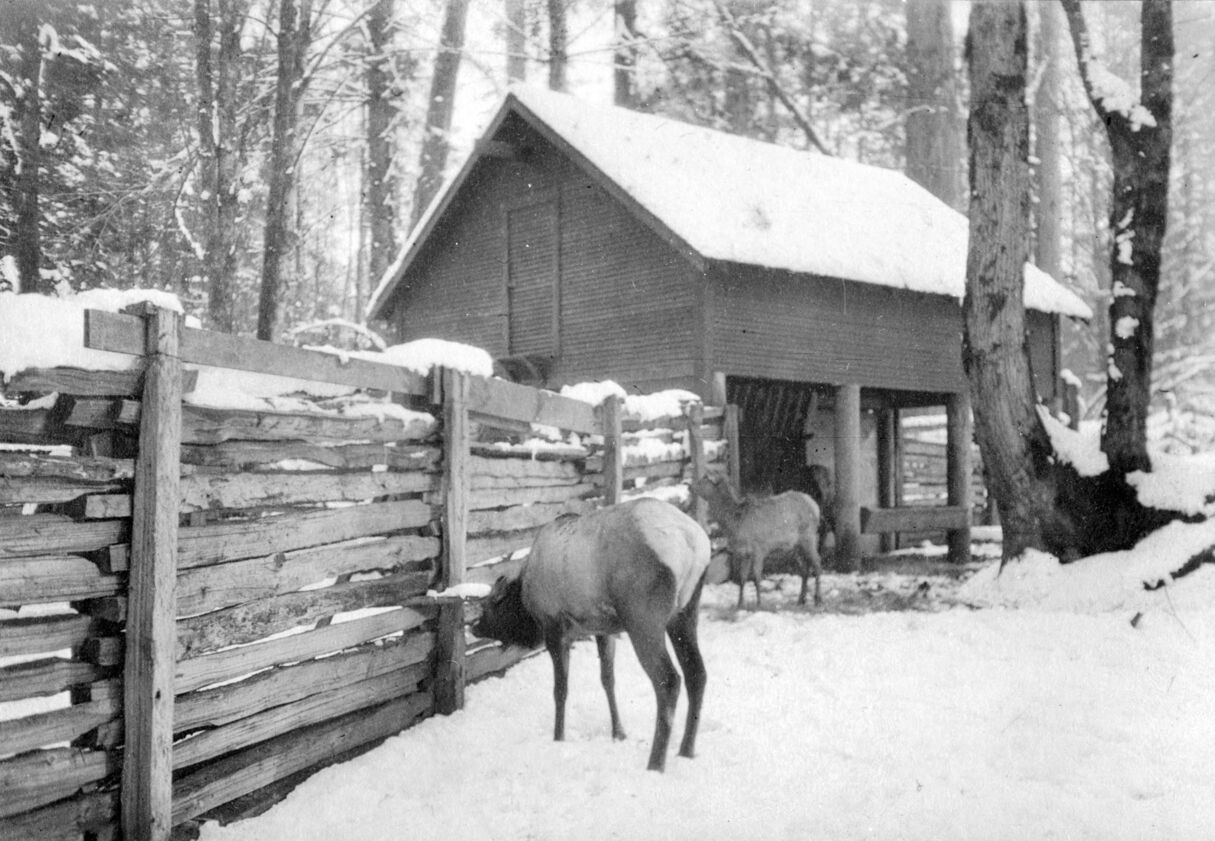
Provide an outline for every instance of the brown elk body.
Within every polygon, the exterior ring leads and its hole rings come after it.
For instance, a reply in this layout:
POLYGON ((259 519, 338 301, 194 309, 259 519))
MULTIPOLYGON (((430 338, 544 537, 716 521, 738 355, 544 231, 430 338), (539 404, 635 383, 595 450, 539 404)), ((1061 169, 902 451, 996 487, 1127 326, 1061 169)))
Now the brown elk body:
POLYGON ((821 605, 821 576, 822 568, 819 546, 820 511, 816 502, 808 494, 792 491, 769 497, 743 499, 737 496, 725 478, 720 476, 702 477, 692 488, 708 504, 711 516, 722 528, 728 540, 732 571, 737 577, 739 588, 738 607, 743 606, 745 585, 748 580, 754 582, 757 607, 760 600, 760 585, 766 559, 775 554, 793 554, 797 557, 802 580, 798 604, 806 603, 809 576, 812 570, 815 577, 814 601, 821 605))
POLYGON ((699 598, 710 553, 709 539, 699 525, 672 505, 653 499, 638 499, 580 516, 565 516, 543 527, 536 537, 531 553, 517 576, 498 578, 473 631, 476 635, 532 648, 544 642, 554 664, 555 740, 563 740, 570 646, 574 638, 595 635, 600 659, 601 681, 607 695, 613 738, 625 739, 614 694, 614 633, 627 632, 640 663, 652 682, 657 700, 656 725, 648 769, 663 771, 681 680, 665 646, 668 635, 687 684, 689 703, 680 756, 692 757, 707 677, 697 638, 699 598))

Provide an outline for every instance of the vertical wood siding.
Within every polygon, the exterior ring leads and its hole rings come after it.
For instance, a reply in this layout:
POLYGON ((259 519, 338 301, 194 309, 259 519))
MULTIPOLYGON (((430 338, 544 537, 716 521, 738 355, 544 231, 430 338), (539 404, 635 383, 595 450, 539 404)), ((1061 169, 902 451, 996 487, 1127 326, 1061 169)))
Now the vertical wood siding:
POLYGON ((557 251, 559 239, 557 201, 545 201, 508 210, 506 224, 507 235, 509 352, 513 354, 533 354, 552 355, 556 351, 555 328, 556 295, 558 270, 557 251))

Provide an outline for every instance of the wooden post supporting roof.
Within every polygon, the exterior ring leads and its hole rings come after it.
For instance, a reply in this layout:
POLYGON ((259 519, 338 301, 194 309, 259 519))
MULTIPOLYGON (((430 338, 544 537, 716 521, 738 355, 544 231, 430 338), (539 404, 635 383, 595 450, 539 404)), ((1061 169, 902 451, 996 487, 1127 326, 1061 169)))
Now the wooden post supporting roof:
POLYGON ((160 841, 170 838, 172 822, 172 747, 176 638, 175 633, 182 382, 179 346, 181 315, 144 304, 137 309, 145 320, 145 374, 134 490, 129 595, 124 676, 125 740, 122 779, 122 822, 124 837, 160 841))
MULTIPOLYGON (((899 410, 895 408, 888 408, 878 411, 877 437, 878 503, 879 508, 893 508, 897 506, 898 462, 899 410)), ((881 552, 889 552, 897 549, 898 537, 897 531, 880 534, 881 552)))
POLYGON ((860 564, 860 469, 861 417, 860 386, 856 384, 843 384, 835 389, 834 438, 836 485, 836 554, 838 566, 846 571, 857 571, 860 564))
POLYGON ((964 563, 970 560, 970 520, 972 509, 972 485, 971 478, 973 470, 971 451, 973 428, 969 397, 967 391, 949 395, 947 402, 947 481, 948 505, 962 508, 966 513, 966 526, 948 531, 949 560, 955 563, 964 563))

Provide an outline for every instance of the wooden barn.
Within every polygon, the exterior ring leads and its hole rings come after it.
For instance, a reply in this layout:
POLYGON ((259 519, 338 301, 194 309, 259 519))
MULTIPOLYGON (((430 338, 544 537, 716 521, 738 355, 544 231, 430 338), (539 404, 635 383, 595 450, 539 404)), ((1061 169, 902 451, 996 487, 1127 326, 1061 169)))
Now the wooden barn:
MULTIPOLYGON (((372 298, 371 317, 389 320, 401 340, 433 336, 482 346, 516 380, 552 388, 581 381, 611 379, 638 393, 676 386, 740 406, 742 482, 746 491, 805 487, 807 463, 823 463, 836 473, 839 551, 855 558, 861 531, 877 534, 923 527, 949 528, 961 542, 969 522, 969 412, 960 358, 961 310, 967 240, 967 220, 900 173, 770 144, 538 89, 524 88, 508 94, 469 158, 429 208, 372 298), (900 410, 946 406, 951 440, 950 507, 915 511, 901 506, 897 460, 900 410)), ((1080 299, 1040 271, 1026 266, 1026 297, 1035 380, 1044 401, 1057 399, 1060 318, 1092 315, 1080 299)))

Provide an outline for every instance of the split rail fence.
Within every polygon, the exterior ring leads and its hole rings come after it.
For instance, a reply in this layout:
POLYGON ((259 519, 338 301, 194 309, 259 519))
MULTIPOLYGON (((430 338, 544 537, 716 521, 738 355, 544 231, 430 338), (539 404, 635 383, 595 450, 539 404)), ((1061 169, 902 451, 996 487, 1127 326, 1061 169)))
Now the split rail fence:
POLYGON ((615 397, 597 407, 550 393, 442 368, 425 377, 399 367, 183 328, 177 315, 146 307, 135 314, 88 313, 85 346, 144 357, 137 371, 105 372, 58 369, 27 371, 6 384, 6 393, 40 397, 23 408, 0 408, 0 443, 58 450, 0 450, 0 609, 0 754, 0 839, 167 838, 175 828, 379 742, 427 716, 461 708, 465 684, 507 668, 527 653, 474 640, 466 633, 478 603, 442 593, 457 584, 487 583, 518 566, 537 529, 559 515, 657 490, 717 469, 737 473, 735 409, 690 404, 681 416, 645 421, 630 417, 615 397), (188 400, 195 365, 250 371, 345 387, 380 399, 360 412, 261 408, 208 408, 188 400), (560 429, 566 443, 535 445, 533 424, 560 429))

